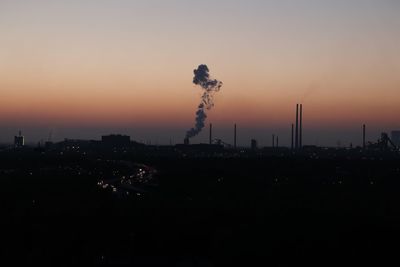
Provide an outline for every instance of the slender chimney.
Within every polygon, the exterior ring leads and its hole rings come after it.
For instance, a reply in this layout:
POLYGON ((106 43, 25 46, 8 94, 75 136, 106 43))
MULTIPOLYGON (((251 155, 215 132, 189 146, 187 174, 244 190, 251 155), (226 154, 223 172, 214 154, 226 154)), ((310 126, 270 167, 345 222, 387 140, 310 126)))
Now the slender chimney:
POLYGON ((294 125, 292 122, 291 129, 291 150, 295 149, 294 148, 294 125))
POLYGON ((272 138, 272 146, 274 149, 275 145, 275 136, 273 133, 272 138))
POLYGON ((279 146, 279 136, 277 136, 276 139, 276 148, 280 147, 279 146))
POLYGON ((237 146, 237 126, 238 125, 234 124, 234 146, 235 150, 237 146))
POLYGON ((366 126, 367 125, 363 124, 363 149, 367 148, 366 147, 366 126))
POLYGON ((300 117, 299 121, 300 119, 299 134, 299 147, 301 150, 302 146, 302 130, 303 126, 302 128, 303 120, 303 107, 301 103, 300 105, 300 117))
POLYGON ((299 133, 299 104, 296 104, 296 118, 295 135, 295 147, 296 151, 298 149, 299 141, 298 135, 299 133))
POLYGON ((209 143, 211 146, 212 142, 212 125, 210 122, 210 124, 209 128, 210 126, 209 131, 209 143))

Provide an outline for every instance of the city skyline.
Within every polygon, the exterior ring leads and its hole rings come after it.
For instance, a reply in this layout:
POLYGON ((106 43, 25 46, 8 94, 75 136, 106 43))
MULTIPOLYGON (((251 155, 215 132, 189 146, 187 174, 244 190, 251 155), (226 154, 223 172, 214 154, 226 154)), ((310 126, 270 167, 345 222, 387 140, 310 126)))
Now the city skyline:
MULTIPOLYGON (((262 146, 270 145, 270 135, 279 135, 282 145, 290 146, 290 128, 294 120, 294 107, 296 103, 304 103, 304 144, 336 146, 340 139, 342 145, 361 145, 362 124, 367 124, 367 140, 376 141, 380 133, 400 129, 398 114, 400 56, 396 53, 400 43, 398 11, 400 4, 395 1, 305 1, 217 1, 168 1, 70 1, 0 1, 0 25, 3 48, 0 54, 0 86, 2 94, 0 109, 0 142, 10 142, 20 129, 32 143, 46 138, 51 130, 56 141, 67 138, 98 139, 102 134, 121 133, 131 135, 133 139, 168 144, 171 139, 176 143, 182 143, 186 131, 192 124, 200 92, 192 83, 192 71, 200 64, 207 64, 212 74, 224 82, 224 86, 215 99, 215 107, 209 114, 206 124, 213 123, 216 137, 232 143, 234 122, 238 124, 238 145, 249 145, 251 137, 257 139, 262 146)), ((207 142, 208 134, 205 130, 193 142, 207 142)))

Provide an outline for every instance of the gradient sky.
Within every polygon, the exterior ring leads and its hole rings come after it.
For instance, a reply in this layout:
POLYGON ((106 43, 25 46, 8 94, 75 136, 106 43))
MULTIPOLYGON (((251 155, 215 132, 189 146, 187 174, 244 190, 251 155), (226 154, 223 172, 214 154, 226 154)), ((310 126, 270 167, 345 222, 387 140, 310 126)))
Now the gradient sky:
MULTIPOLYGON (((281 144, 288 145, 290 140, 290 126, 294 119, 294 109, 297 102, 304 103, 304 143, 321 145, 360 144, 361 124, 367 123, 369 140, 376 140, 380 132, 400 128, 400 1, 396 0, 236 0, 203 1, 185 0, 0 0, 0 142, 11 142, 14 134, 21 129, 30 143, 46 138, 51 130, 56 141, 66 137, 99 139, 102 134, 117 132, 131 135, 133 139, 160 143, 181 142, 186 132, 194 123, 194 114, 202 91, 192 84, 193 69, 203 63, 208 65, 212 76, 224 82, 222 90, 216 95, 215 107, 209 114, 209 121, 214 124, 215 136, 232 143, 231 127, 235 121, 239 126, 239 142, 246 146, 254 136, 261 145, 269 145, 273 133, 280 135, 281 144)), ((207 138, 206 130, 192 142, 204 142, 207 138)))

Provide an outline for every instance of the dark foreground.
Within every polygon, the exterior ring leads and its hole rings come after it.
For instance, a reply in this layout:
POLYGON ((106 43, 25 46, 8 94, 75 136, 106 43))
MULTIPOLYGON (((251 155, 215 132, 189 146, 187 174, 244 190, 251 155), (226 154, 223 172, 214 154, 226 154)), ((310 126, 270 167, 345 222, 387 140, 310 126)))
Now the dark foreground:
POLYGON ((293 266, 301 264, 325 266, 373 264, 377 266, 397 265, 400 239, 400 165, 398 160, 339 160, 315 160, 296 158, 228 159, 131 159, 155 168, 157 172, 151 185, 141 184, 135 187, 112 190, 99 186, 97 182, 108 177, 121 175, 112 171, 129 172, 125 163, 94 158, 88 159, 77 156, 59 157, 12 155, 2 155, 0 166, 1 230, 2 256, 1 261, 11 261, 15 263, 32 264, 121 264, 136 266, 224 266, 238 264, 245 266, 293 266))

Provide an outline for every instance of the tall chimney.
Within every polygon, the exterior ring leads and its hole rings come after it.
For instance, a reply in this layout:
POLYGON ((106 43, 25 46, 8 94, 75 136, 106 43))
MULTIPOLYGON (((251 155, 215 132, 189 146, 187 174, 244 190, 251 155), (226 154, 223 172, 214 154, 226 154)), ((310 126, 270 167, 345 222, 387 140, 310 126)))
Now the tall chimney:
POLYGON ((235 150, 237 146, 237 126, 238 125, 234 124, 234 146, 235 150))
POLYGON ((366 147, 366 126, 367 125, 363 124, 363 149, 367 148, 366 147))
POLYGON ((210 124, 209 128, 210 126, 209 131, 209 143, 211 146, 212 142, 212 125, 210 122, 210 124))
POLYGON ((299 121, 300 119, 299 134, 299 147, 301 150, 302 146, 302 130, 303 126, 302 128, 303 120, 303 107, 301 103, 300 105, 300 117, 299 121))
POLYGON ((275 136, 273 133, 272 138, 272 146, 274 149, 275 145, 275 136))
POLYGON ((298 135, 299 133, 299 104, 296 104, 296 118, 295 135, 295 147, 296 151, 298 149, 299 141, 298 135))
POLYGON ((276 139, 276 148, 280 147, 279 146, 279 136, 277 136, 276 139))
POLYGON ((295 149, 294 148, 294 125, 292 122, 291 129, 291 150, 295 149))

